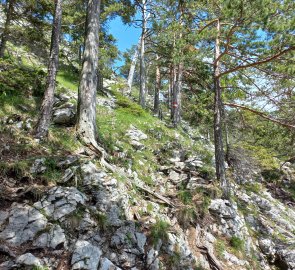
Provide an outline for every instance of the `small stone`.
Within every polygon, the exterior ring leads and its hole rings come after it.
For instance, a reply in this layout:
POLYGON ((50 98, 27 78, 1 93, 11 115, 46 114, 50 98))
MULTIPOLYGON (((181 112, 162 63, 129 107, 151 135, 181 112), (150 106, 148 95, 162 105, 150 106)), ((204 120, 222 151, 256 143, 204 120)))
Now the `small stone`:
POLYGON ((33 164, 31 168, 30 167, 30 171, 32 174, 43 173, 47 169, 45 165, 44 166, 45 162, 45 158, 39 158, 41 159, 36 159, 33 164))
POLYGON ((181 181, 180 174, 176 172, 173 170, 171 170, 168 177, 169 177, 169 181, 170 180, 174 183, 179 183, 181 181))
POLYGON ((143 150, 145 147, 145 145, 136 140, 133 140, 129 143, 137 150, 143 150))
POLYGON ((16 263, 21 266, 42 266, 42 264, 39 258, 36 257, 30 253, 27 253, 22 255, 17 258, 16 263))
POLYGON ((101 258, 100 263, 99 270, 120 270, 122 269, 118 267, 113 264, 109 259, 105 258, 101 258))

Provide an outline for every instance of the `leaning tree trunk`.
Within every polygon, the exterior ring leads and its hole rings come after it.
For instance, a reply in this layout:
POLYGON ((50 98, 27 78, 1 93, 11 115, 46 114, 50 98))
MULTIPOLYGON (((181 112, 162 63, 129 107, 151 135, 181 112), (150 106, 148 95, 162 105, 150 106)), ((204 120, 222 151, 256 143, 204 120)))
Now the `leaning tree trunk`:
POLYGON ((219 61, 220 55, 220 22, 218 19, 217 24, 217 34, 215 48, 214 74, 213 78, 214 82, 214 90, 215 94, 214 101, 214 136, 215 152, 216 174, 217 180, 219 180, 221 187, 223 191, 223 196, 228 199, 230 198, 230 191, 229 184, 227 181, 225 173, 225 159, 223 146, 222 125, 222 102, 220 80, 220 59, 219 61))
POLYGON ((58 69, 59 55, 59 44, 61 28, 62 12, 62 0, 55 0, 55 8, 53 24, 52 30, 51 45, 47 79, 45 91, 41 107, 41 110, 35 132, 35 136, 38 138, 42 138, 47 136, 52 114, 53 105, 54 101, 54 96, 56 81, 56 74, 58 69))
POLYGON ((96 101, 97 79, 97 74, 99 51, 98 52, 99 44, 99 34, 100 22, 99 18, 100 14, 100 0, 89 0, 87 10, 87 20, 86 31, 85 44, 79 89, 78 94, 77 128, 77 135, 82 142, 88 146, 97 148, 96 135, 96 101))
POLYGON ((145 57, 145 47, 146 29, 147 25, 146 6, 146 0, 142 0, 143 7, 142 12, 142 30, 141 39, 140 58, 140 86, 139 103, 144 109, 146 105, 146 84, 145 57))
MULTIPOLYGON (((156 70, 156 81, 155 86, 154 103, 154 114, 159 115, 160 102, 159 97, 160 90, 161 86, 161 75, 159 66, 157 63, 156 70)), ((158 61, 158 57, 157 55, 157 59, 158 61)))
POLYGON ((135 50, 134 57, 133 55, 132 61, 129 72, 127 82, 128 87, 127 91, 127 95, 130 95, 132 90, 132 87, 134 76, 136 66, 139 54, 139 51, 141 47, 141 38, 135 50))
POLYGON ((0 58, 3 58, 4 56, 5 49, 9 34, 9 29, 13 14, 14 4, 15 0, 8 0, 6 4, 7 9, 6 14, 6 20, 4 25, 4 29, 2 34, 0 48, 0 58))

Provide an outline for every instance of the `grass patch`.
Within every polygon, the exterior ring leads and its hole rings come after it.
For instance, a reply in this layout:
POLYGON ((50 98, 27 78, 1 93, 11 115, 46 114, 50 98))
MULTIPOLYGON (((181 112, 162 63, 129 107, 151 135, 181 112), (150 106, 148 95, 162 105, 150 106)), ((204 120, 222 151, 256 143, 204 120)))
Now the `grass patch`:
POLYGON ((230 243, 231 247, 237 251, 244 251, 244 247, 245 245, 244 240, 243 240, 238 237, 234 236, 230 239, 230 243))
POLYGON ((178 195, 183 204, 185 204, 186 205, 191 203, 192 201, 192 195, 190 191, 186 190, 182 190, 180 191, 179 191, 178 195))
POLYGON ((29 170, 30 172, 30 162, 26 160, 20 160, 22 161, 8 162, 0 162, 0 174, 3 176, 20 178, 25 176, 29 176, 30 175, 29 170))
POLYGON ((223 240, 219 239, 218 238, 214 244, 214 248, 216 252, 217 257, 220 259, 224 259, 224 253, 226 250, 226 242, 223 240))
POLYGON ((49 138, 47 142, 44 142, 45 146, 49 147, 51 151, 51 153, 54 153, 59 149, 63 151, 73 152, 74 151, 81 146, 78 140, 75 135, 75 129, 73 128, 55 127, 51 127, 50 130, 49 138))
POLYGON ((262 188, 260 184, 258 183, 248 183, 244 185, 244 190, 245 188, 246 192, 252 192, 258 194, 261 192, 262 188))
POLYGON ((76 92, 78 91, 79 81, 79 74, 70 69, 66 68, 67 67, 63 68, 58 71, 56 79, 57 79, 58 86, 61 86, 72 91, 76 92))
POLYGON ((170 227, 170 225, 168 222, 161 220, 158 219, 155 224, 152 225, 151 230, 151 237, 153 245, 158 245, 156 244, 160 241, 158 240, 167 241, 168 237, 168 231, 170 227))

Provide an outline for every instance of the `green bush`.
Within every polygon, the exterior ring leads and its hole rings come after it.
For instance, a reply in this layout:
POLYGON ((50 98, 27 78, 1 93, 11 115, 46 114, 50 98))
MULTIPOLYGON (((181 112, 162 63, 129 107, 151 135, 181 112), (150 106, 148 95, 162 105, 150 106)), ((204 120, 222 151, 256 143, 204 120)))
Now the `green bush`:
POLYGON ((181 192, 180 190, 178 194, 179 196, 179 197, 183 204, 190 204, 192 201, 192 195, 189 191, 185 190, 181 190, 181 192))
POLYGON ((239 237, 233 236, 230 240, 230 244, 235 250, 239 251, 243 251, 244 249, 244 240, 240 239, 239 237))
POLYGON ((269 182, 274 182, 279 180, 282 174, 282 172, 278 169, 272 169, 268 170, 263 170, 261 173, 265 180, 269 182))
POLYGON ((261 185, 258 183, 248 183, 245 186, 245 190, 248 192, 258 193, 257 194, 261 192, 261 185))
POLYGON ((12 59, 0 59, 0 95, 10 95, 14 96, 21 95, 27 95, 27 96, 31 94, 35 96, 42 96, 44 91, 46 73, 42 70, 29 67, 19 64, 15 63, 12 59))
POLYGON ((168 238, 168 231, 170 227, 170 224, 162 220, 157 220, 155 224, 152 225, 151 230, 151 234, 152 242, 155 246, 157 244, 160 239, 164 241, 166 241, 168 238))
POLYGON ((116 99, 116 103, 119 108, 117 110, 122 112, 137 116, 143 116, 147 113, 142 109, 142 107, 137 104, 133 102, 128 98, 124 96, 123 96, 117 92, 112 93, 115 95, 116 99))

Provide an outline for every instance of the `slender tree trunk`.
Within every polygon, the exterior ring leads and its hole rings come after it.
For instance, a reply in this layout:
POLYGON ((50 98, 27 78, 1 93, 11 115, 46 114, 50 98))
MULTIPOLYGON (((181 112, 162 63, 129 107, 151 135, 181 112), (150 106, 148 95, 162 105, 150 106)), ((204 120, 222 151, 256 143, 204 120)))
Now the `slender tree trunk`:
POLYGON ((8 0, 6 4, 6 20, 4 25, 4 29, 2 34, 0 48, 0 58, 3 58, 4 56, 5 49, 9 34, 9 29, 11 22, 13 14, 14 6, 14 4, 15 0, 8 0))
POLYGON ((146 105, 146 79, 145 60, 145 44, 146 32, 147 22, 146 5, 147 1, 146 0, 142 0, 143 7, 142 12, 142 30, 141 39, 140 58, 140 86, 139 103, 144 109, 146 105))
MULTIPOLYGON (((181 119, 181 96, 182 84, 183 68, 183 64, 181 59, 177 66, 177 71, 175 68, 174 71, 175 81, 173 89, 172 102, 172 122, 174 127, 177 127, 181 119)), ((182 41, 183 33, 182 35, 183 17, 183 4, 185 4, 181 1, 179 1, 179 6, 178 6, 180 17, 179 15, 180 27, 181 28, 178 35, 178 39, 182 41)), ((181 50, 179 53, 181 57, 183 53, 181 50)))
POLYGON ((99 51, 99 38, 100 18, 99 20, 100 12, 100 0, 88 0, 87 13, 87 20, 86 31, 85 44, 79 89, 78 94, 77 130, 77 134, 80 140, 87 145, 97 147, 96 136, 96 101, 97 79, 97 74, 99 51))
MULTIPOLYGON (((159 115, 159 111, 160 105, 159 96, 161 85, 161 75, 159 66, 157 63, 156 70, 156 81, 155 86, 154 103, 154 114, 159 115)), ((157 55, 157 59, 158 61, 158 57, 157 55)))
POLYGON ((214 134, 215 152, 216 174, 217 178, 220 182, 221 187, 223 191, 223 196, 228 199, 230 198, 230 188, 226 178, 225 171, 225 159, 223 146, 222 125, 222 102, 220 81, 219 77, 220 71, 220 61, 218 60, 220 55, 220 22, 218 19, 217 24, 217 34, 215 48, 214 74, 214 90, 215 94, 214 101, 214 134))
POLYGON ((171 94, 170 92, 171 99, 170 108, 171 116, 171 120, 173 120, 175 108, 176 104, 174 104, 174 94, 176 86, 176 76, 177 74, 175 65, 173 63, 171 70, 171 94))
MULTIPOLYGON (((172 98, 171 100, 172 94, 173 80, 172 67, 173 66, 170 66, 169 71, 169 80, 168 95, 167 105, 168 109, 172 110, 171 109, 171 102, 172 98)), ((172 113, 171 114, 172 116, 172 113)))
POLYGON ((102 74, 98 68, 97 75, 97 81, 98 79, 97 86, 97 92, 102 93, 103 93, 103 78, 102 74))
POLYGON ((127 83, 128 84, 127 95, 130 95, 132 90, 132 87, 134 76, 136 66, 139 54, 139 51, 141 47, 141 39, 140 39, 137 46, 133 57, 128 76, 127 83))
POLYGON ((83 49, 83 45, 79 45, 78 57, 79 65, 80 66, 82 62, 83 49))
POLYGON ((61 28, 62 12, 62 0, 55 0, 55 9, 53 23, 52 32, 50 53, 50 57, 48 67, 48 72, 46 86, 44 95, 41 107, 41 110, 35 132, 35 136, 38 138, 42 138, 47 136, 51 118, 54 100, 54 96, 56 81, 56 74, 58 70, 59 54, 59 44, 61 28))
POLYGON ((172 105, 173 109, 173 115, 172 120, 174 128, 175 127, 177 127, 181 119, 181 95, 182 83, 183 65, 184 64, 180 63, 177 68, 176 80, 174 86, 172 105))

